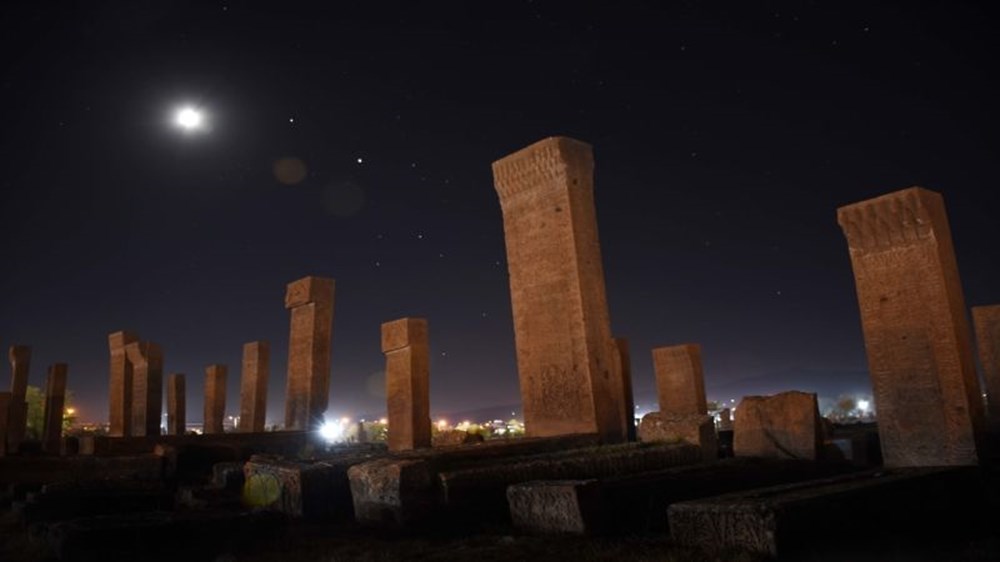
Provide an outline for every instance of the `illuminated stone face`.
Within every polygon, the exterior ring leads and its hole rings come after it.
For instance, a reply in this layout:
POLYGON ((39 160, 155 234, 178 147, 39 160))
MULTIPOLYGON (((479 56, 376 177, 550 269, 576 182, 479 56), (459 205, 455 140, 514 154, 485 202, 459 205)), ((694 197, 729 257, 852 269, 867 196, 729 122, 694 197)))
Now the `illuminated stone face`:
POLYGON ((285 429, 292 430, 318 429, 328 405, 334 292, 334 279, 309 276, 291 283, 286 287, 285 306, 291 313, 288 365, 286 384, 285 429))
POLYGON ((982 401, 974 365, 967 314, 943 200, 939 194, 920 188, 910 188, 840 208, 837 216, 848 243, 854 275, 885 465, 895 467, 977 464, 976 434, 983 420, 982 401))
POLYGON ((382 350, 386 358, 386 390, 389 431, 388 436, 388 446, 390 450, 397 451, 431 446, 431 423, 429 413, 429 348, 427 322, 421 318, 403 318, 382 324, 382 350))
POLYGON ((527 433, 532 436, 598 432, 607 443, 626 439, 625 396, 620 355, 611 336, 593 197, 593 159, 590 145, 568 138, 550 137, 493 163, 493 174, 503 216, 521 394, 527 433))
POLYGON ((269 344, 265 341, 256 341, 245 344, 243 350, 241 381, 241 396, 239 426, 240 432, 264 432, 266 419, 267 389, 269 374, 269 344))

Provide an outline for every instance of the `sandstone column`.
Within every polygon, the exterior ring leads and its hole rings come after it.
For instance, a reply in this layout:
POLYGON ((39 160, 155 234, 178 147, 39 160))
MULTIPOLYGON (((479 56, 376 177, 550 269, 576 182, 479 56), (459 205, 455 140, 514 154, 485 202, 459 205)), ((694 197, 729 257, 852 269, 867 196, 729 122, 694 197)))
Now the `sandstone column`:
POLYGON ((286 385, 285 430, 297 430, 316 429, 321 423, 328 404, 334 289, 334 279, 309 276, 288 284, 285 300, 285 307, 291 310, 291 319, 288 366, 286 385))
MULTIPOLYGON (((8 421, 10 416, 10 408, 12 400, 12 393, 9 391, 0 391, 0 457, 6 456, 8 449, 9 425, 8 421)), ((12 448, 12 451, 17 450, 12 448)))
POLYGON ((163 358, 160 346, 151 342, 132 342, 125 345, 126 359, 131 366, 132 374, 132 400, 131 409, 132 419, 131 436, 154 436, 160 434, 162 407, 162 372, 163 358))
POLYGON ((972 313, 976 336, 979 356, 983 371, 985 387, 990 416, 1000 419, 1000 305, 972 307, 972 313))
POLYGON ((269 344, 265 341, 255 341, 244 345, 243 350, 241 384, 241 400, 239 426, 240 432, 261 432, 265 430, 267 397, 267 389, 269 374, 269 344))
POLYGON ((700 346, 696 344, 683 344, 674 346, 656 348, 652 352, 660 412, 669 415, 705 415, 707 410, 700 346))
POLYGON ((225 414, 226 388, 227 366, 215 364, 207 366, 204 391, 204 417, 203 434, 215 434, 224 432, 223 422, 225 414))
POLYGON ((62 427, 67 377, 67 364, 57 363, 49 367, 44 400, 42 442, 43 450, 48 453, 59 454, 61 449, 62 427))
POLYGON ((109 403, 109 436, 121 437, 132 435, 132 412, 131 407, 133 399, 132 381, 133 377, 132 365, 129 363, 125 349, 127 345, 138 342, 138 336, 130 332, 120 331, 108 335, 110 354, 109 403))
POLYGON ((607 443, 625 440, 623 384, 614 357, 593 197, 593 159, 590 145, 564 137, 550 137, 493 163, 493 174, 503 216, 522 403, 528 435, 537 436, 597 432, 607 443))
POLYGON ((940 194, 915 187, 839 208, 837 216, 849 246, 878 418, 885 466, 969 465, 978 463, 976 436, 984 417, 970 340, 970 331, 948 221, 940 194))
POLYGON ((613 339, 615 355, 615 364, 619 367, 620 377, 623 387, 623 392, 624 406, 622 410, 626 431, 627 441, 635 441, 637 436, 636 432, 635 409, 634 398, 631 375, 631 367, 630 354, 628 346, 628 340, 625 338, 617 337, 613 339))
POLYGON ((8 409, 7 420, 7 452, 16 453, 25 437, 27 416, 26 392, 30 367, 31 348, 28 346, 16 345, 9 348, 9 360, 11 367, 11 402, 8 409))
POLYGON ((186 431, 186 386, 184 374, 170 374, 167 380, 167 433, 170 435, 184 435, 186 431))
POLYGON ((429 355, 427 321, 422 318, 404 318, 384 323, 381 328, 381 348, 386 357, 386 381, 388 420, 388 446, 391 451, 406 450, 431 446, 431 424, 429 412, 429 355))

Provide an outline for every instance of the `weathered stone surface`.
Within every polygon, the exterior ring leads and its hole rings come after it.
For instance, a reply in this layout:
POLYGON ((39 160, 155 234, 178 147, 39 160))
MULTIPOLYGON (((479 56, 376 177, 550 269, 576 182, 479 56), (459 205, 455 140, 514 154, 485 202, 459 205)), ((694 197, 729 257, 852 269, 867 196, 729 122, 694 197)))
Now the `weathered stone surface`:
POLYGON ((469 445, 436 449, 420 449, 395 453, 392 458, 362 464, 352 468, 349 472, 356 519, 362 523, 376 525, 406 525, 427 515, 421 511, 438 503, 433 490, 434 475, 442 471, 456 469, 480 463, 508 461, 515 458, 597 445, 599 438, 594 433, 543 438, 524 438, 507 441, 498 440, 469 445))
POLYGON ((631 442, 637 440, 637 425, 635 419, 635 408, 631 374, 631 362, 627 338, 617 337, 613 338, 614 364, 618 367, 623 388, 623 422, 625 426, 627 440, 631 442))
POLYGON ((925 468, 870 471, 828 479, 764 488, 673 504, 668 509, 671 537, 677 544, 702 548, 709 551, 736 549, 774 557, 785 556, 811 550, 827 559, 858 559, 853 556, 832 556, 846 535, 854 541, 891 532, 919 536, 925 533, 947 533, 951 522, 969 518, 963 515, 982 492, 975 470, 959 468, 925 468))
POLYGON ((427 321, 422 318, 404 318, 382 324, 382 350, 386 358, 386 392, 389 428, 387 441, 391 452, 431 446, 431 424, 429 410, 429 351, 427 321))
POLYGON ((225 432, 223 424, 225 415, 226 389, 227 367, 224 365, 214 364, 206 367, 204 393, 204 418, 203 433, 208 434, 216 434, 225 432))
POLYGON ((131 407, 132 419, 131 436, 159 435, 162 410, 162 392, 163 386, 162 375, 163 355, 159 345, 151 342, 133 342, 125 345, 126 357, 132 371, 132 402, 131 407))
POLYGON ((584 479, 608 477, 614 475, 633 474, 673 466, 696 463, 702 460, 701 451, 696 447, 686 444, 666 444, 648 445, 632 443, 553 453, 524 459, 508 459, 491 463, 482 463, 478 466, 462 467, 440 472, 437 477, 440 484, 440 496, 437 502, 453 515, 480 520, 503 520, 510 514, 506 500, 506 490, 509 485, 519 482, 544 479, 584 479))
POLYGON ((972 307, 972 314, 977 342, 977 347, 983 374, 984 383, 990 415, 994 418, 1000 418, 1000 305, 972 307))
POLYGON ((6 456, 8 449, 8 421, 9 417, 12 393, 8 391, 0 391, 0 457, 6 456))
POLYGON ((305 430, 317 428, 322 422, 323 415, 327 408, 329 391, 334 290, 334 279, 310 276, 288 284, 285 300, 285 307, 291 310, 291 319, 288 366, 286 385, 285 430, 305 430))
POLYGON ((46 383, 43 419, 42 442, 43 450, 52 454, 60 454, 61 449, 62 427, 66 389, 67 373, 67 365, 63 363, 57 363, 50 366, 46 383))
POLYGON ((599 528, 602 515, 599 483, 595 478, 586 480, 550 480, 534 481, 512 485, 507 488, 507 496, 512 524, 520 530, 540 534, 566 533, 571 534, 587 534, 596 531, 595 526, 599 528))
POLYGON ((11 400, 8 408, 7 423, 7 451, 16 453, 25 437, 27 416, 26 394, 30 365, 31 348, 29 346, 15 345, 10 347, 8 356, 11 367, 11 400))
POLYGON ((657 348, 652 351, 660 412, 669 415, 704 415, 707 411, 700 346, 696 344, 679 345, 657 348))
POLYGON ((564 137, 550 137, 493 163, 493 175, 503 215, 522 403, 528 436, 545 436, 576 433, 598 433, 607 442, 625 441, 623 382, 615 362, 593 197, 593 159, 590 145, 564 137))
POLYGON ((126 346, 139 341, 138 336, 130 332, 120 331, 108 335, 110 355, 109 396, 109 435, 116 437, 132 436, 133 369, 127 357, 126 346))
POLYGON ((792 391, 770 396, 748 396, 743 398, 737 407, 734 425, 734 455, 745 456, 804 459, 817 459, 822 448, 823 436, 816 394, 792 391))
POLYGON ((712 416, 704 415, 667 415, 660 412, 652 412, 645 415, 642 419, 638 430, 640 442, 682 442, 697 446, 701 451, 703 460, 708 461, 717 459, 719 455, 718 446, 718 441, 712 416))
POLYGON ((909 188, 838 209, 838 219, 848 243, 854 274, 885 462, 888 467, 977 464, 977 434, 984 422, 982 402, 972 353, 970 331, 945 208, 940 194, 920 188, 909 188))
POLYGON ((359 523, 390 525, 406 525, 425 517, 433 505, 433 496, 428 493, 432 484, 432 472, 428 461, 419 459, 379 459, 349 467, 348 473, 355 517, 359 523))
POLYGON ((243 350, 241 384, 241 402, 239 424, 239 431, 244 432, 264 432, 266 421, 267 393, 269 374, 269 344, 265 341, 254 341, 244 345, 243 350))
POLYGON ((295 517, 314 518, 333 517, 348 518, 354 513, 348 471, 350 467, 372 459, 380 453, 373 449, 363 449, 343 453, 332 457, 310 462, 286 460, 259 455, 253 457, 243 467, 245 479, 243 497, 244 505, 276 511, 295 517))
POLYGON ((183 435, 186 431, 186 383, 184 374, 170 374, 167 380, 167 433, 170 435, 183 435))
POLYGON ((797 460, 755 459, 727 459, 716 463, 678 466, 633 474, 615 475, 599 479, 530 481, 510 485, 507 490, 511 521, 520 530, 533 533, 618 534, 662 533, 668 530, 667 509, 672 503, 746 489, 820 478, 848 472, 851 468, 845 465, 797 460))

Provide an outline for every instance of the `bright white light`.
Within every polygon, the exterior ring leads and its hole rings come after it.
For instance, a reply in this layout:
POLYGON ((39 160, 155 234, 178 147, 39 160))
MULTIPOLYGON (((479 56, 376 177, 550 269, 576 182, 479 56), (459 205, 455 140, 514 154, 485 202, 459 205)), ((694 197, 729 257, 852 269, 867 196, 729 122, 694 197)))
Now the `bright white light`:
POLYGON ((863 413, 867 412, 870 405, 869 401, 865 400, 858 400, 857 405, 858 410, 859 410, 863 413))
POLYGON ((204 118, 202 113, 191 107, 184 107, 177 112, 175 119, 176 124, 184 130, 192 131, 200 128, 203 124, 204 118))
POLYGON ((343 436, 344 430, 344 424, 339 420, 331 422, 326 422, 321 426, 319 431, 321 436, 328 442, 332 442, 340 440, 343 436))

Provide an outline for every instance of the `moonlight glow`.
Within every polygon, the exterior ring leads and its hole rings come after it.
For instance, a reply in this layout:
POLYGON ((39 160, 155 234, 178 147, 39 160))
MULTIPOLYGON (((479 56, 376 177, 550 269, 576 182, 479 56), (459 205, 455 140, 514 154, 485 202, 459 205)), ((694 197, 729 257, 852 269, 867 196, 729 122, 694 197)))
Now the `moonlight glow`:
POLYGON ((202 127, 204 120, 203 114, 199 111, 191 107, 184 107, 177 111, 175 118, 175 124, 182 129, 188 131, 192 131, 200 129, 202 127))

